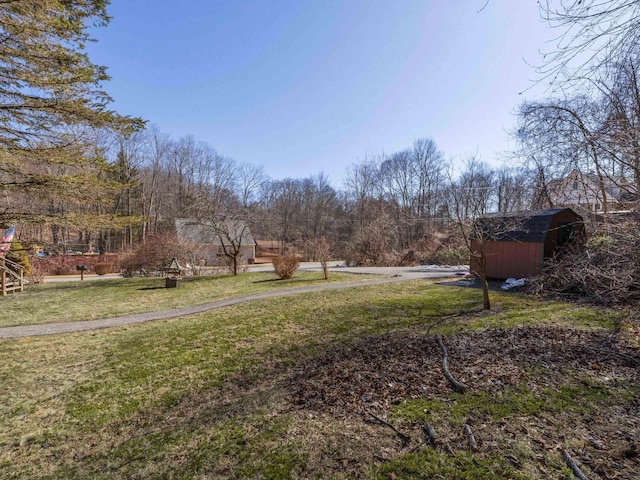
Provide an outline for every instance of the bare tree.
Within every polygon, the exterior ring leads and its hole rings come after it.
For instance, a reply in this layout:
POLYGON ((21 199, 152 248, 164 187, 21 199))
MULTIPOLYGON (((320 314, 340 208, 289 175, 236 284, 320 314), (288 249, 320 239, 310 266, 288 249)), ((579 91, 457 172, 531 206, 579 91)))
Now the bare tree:
POLYGON ((488 166, 472 157, 466 161, 465 169, 460 175, 458 179, 454 179, 453 174, 449 172, 450 196, 451 204, 449 210, 453 222, 459 230, 469 254, 477 260, 477 270, 472 272, 477 275, 482 285, 483 297, 483 308, 488 311, 491 307, 487 277, 487 258, 485 242, 493 232, 484 229, 477 219, 486 214, 493 202, 492 195, 494 191, 494 172, 490 170, 488 166), (476 240, 477 249, 473 244, 472 240, 476 240))
POLYGON ((640 52, 640 2, 635 0, 545 0, 539 2, 541 16, 553 28, 559 32, 550 51, 543 52, 545 61, 539 68, 544 78, 555 84, 562 85, 567 82, 573 83, 590 78, 596 71, 608 68, 609 63, 635 56, 640 52))
POLYGON ((243 208, 247 208, 254 199, 262 186, 266 180, 263 167, 254 165, 249 163, 240 163, 236 170, 238 179, 237 183, 239 192, 240 202, 243 208))
POLYGON ((158 230, 158 224, 161 212, 161 190, 162 180, 164 175, 163 168, 165 164, 168 152, 171 147, 171 141, 168 135, 161 132, 158 127, 154 125, 145 132, 146 138, 145 161, 143 170, 141 174, 142 192, 142 214, 145 218, 142 234, 142 241, 145 242, 147 234, 151 233, 155 234, 158 230))
POLYGON ((248 224, 245 219, 238 215, 229 215, 211 219, 210 224, 214 232, 218 239, 220 247, 225 258, 229 261, 231 271, 234 275, 238 275, 242 253, 242 247, 253 241, 248 224))
POLYGON ((347 178, 345 184, 348 197, 350 201, 355 218, 356 230, 362 230, 368 224, 375 219, 382 206, 382 192, 380 184, 379 159, 374 157, 365 157, 364 161, 349 167, 347 171, 347 178))
POLYGON ((321 265, 322 270, 324 279, 327 280, 328 278, 328 263, 330 259, 331 255, 331 248, 329 242, 325 236, 321 236, 315 240, 315 250, 316 256, 321 265))
POLYGON ((521 144, 520 155, 525 158, 537 177, 537 204, 554 206, 551 183, 567 177, 571 171, 576 170, 595 178, 601 207, 606 217, 609 204, 613 199, 631 201, 640 192, 640 146, 637 133, 640 122, 640 85, 632 62, 618 63, 615 70, 607 73, 605 77, 591 81, 592 88, 584 94, 561 98, 553 98, 542 101, 524 103, 520 108, 517 136, 521 144))
MULTIPOLYGON (((128 134, 124 134, 118 135, 116 142, 117 148, 116 160, 114 168, 117 180, 124 185, 124 189, 117 196, 114 209, 116 213, 121 212, 127 216, 132 216, 137 209, 135 204, 138 191, 138 184, 140 169, 143 162, 144 136, 143 132, 139 131, 128 134)), ((123 249, 132 248, 134 243, 134 234, 132 226, 127 226, 122 235, 122 245, 123 249)))
POLYGON ((435 216, 439 206, 441 198, 442 185, 445 179, 445 162, 444 157, 432 139, 428 138, 415 140, 411 153, 413 160, 413 171, 417 182, 416 191, 416 214, 418 218, 425 218, 429 219, 435 216))
MULTIPOLYGON (((353 220, 353 235, 361 240, 360 246, 373 246, 381 243, 377 241, 370 242, 370 233, 376 230, 378 226, 385 225, 385 240, 390 233, 387 252, 397 254, 403 251, 411 250, 422 241, 434 225, 434 219, 439 213, 444 192, 443 185, 445 162, 433 139, 423 138, 415 141, 412 147, 389 155, 367 156, 363 162, 350 167, 345 184, 349 210, 353 220)), ((380 257, 373 249, 367 247, 365 258, 380 257)))
POLYGON ((501 213, 506 213, 525 210, 531 207, 532 202, 533 184, 530 173, 526 170, 506 166, 499 169, 495 172, 495 176, 497 201, 497 211, 501 213))
POLYGON ((393 262, 392 254, 394 250, 394 245, 397 240, 395 237, 393 221, 386 212, 382 211, 376 218, 365 226, 357 230, 352 238, 352 247, 357 257, 351 259, 353 263, 367 263, 375 265, 388 265, 393 262))

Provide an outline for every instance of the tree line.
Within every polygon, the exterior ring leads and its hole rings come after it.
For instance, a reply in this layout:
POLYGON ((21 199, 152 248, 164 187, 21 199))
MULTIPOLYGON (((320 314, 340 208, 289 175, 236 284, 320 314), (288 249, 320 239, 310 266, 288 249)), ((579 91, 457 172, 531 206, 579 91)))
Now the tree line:
POLYGON ((452 162, 430 138, 418 139, 407 149, 390 154, 370 155, 348 167, 345 183, 336 188, 323 173, 300 179, 269 179, 261 167, 231 159, 191 137, 176 139, 137 118, 126 117, 109 110, 110 98, 100 85, 108 79, 104 67, 93 64, 83 48, 90 39, 87 27, 108 25, 107 1, 85 2, 19 0, 0 4, 0 181, 0 221, 19 224, 21 237, 65 248, 73 244, 100 251, 128 250, 152 236, 171 230, 176 218, 242 217, 249 223, 256 238, 279 240, 283 246, 301 248, 318 237, 328 237, 336 250, 360 262, 383 263, 451 242, 448 231, 452 221, 468 220, 491 211, 506 212, 553 205, 547 193, 551 182, 575 167, 612 182, 627 177, 637 193, 640 182, 640 87, 637 74, 637 1, 620 0, 607 5, 589 2, 543 2, 540 7, 550 24, 566 30, 542 71, 552 75, 555 89, 549 99, 524 103, 519 107, 515 135, 520 142, 513 166, 494 168, 474 157, 452 162), (586 47, 599 54, 573 67, 573 62, 586 47), (616 26, 610 30, 593 28, 599 24, 616 26))
POLYGON ((418 139, 407 149, 390 154, 370 155, 348 167, 344 184, 336 188, 323 173, 303 178, 269 179, 261 167, 224 156, 209 145, 189 137, 174 139, 155 126, 126 133, 103 133, 99 140, 104 163, 100 172, 94 166, 74 165, 76 172, 102 179, 111 188, 102 195, 79 195, 77 190, 41 197, 30 197, 28 204, 34 218, 25 217, 22 231, 34 241, 63 245, 82 250, 116 251, 129 250, 153 236, 172 231, 176 218, 191 218, 209 221, 216 218, 237 218, 247 221, 255 238, 279 241, 283 248, 305 249, 318 238, 326 237, 337 251, 359 262, 382 264, 394 262, 411 250, 423 251, 425 239, 436 236, 449 228, 452 218, 452 203, 460 198, 453 191, 463 191, 466 203, 462 215, 468 218, 478 214, 493 211, 509 212, 529 208, 532 196, 532 182, 525 171, 508 167, 494 168, 474 158, 463 163, 462 172, 454 171, 454 163, 443 154, 431 138, 418 139), (112 223, 102 224, 91 217, 95 213, 100 218, 110 218, 112 223), (51 215, 44 219, 35 213, 47 210, 51 215))

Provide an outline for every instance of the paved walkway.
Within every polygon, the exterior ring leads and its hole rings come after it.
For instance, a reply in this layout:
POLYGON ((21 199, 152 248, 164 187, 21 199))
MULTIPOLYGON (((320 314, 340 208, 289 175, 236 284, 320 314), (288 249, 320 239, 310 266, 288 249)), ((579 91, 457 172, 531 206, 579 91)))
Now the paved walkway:
MULTIPOLYGON (((194 306, 101 319, 71 322, 49 323, 45 324, 7 327, 0 328, 0 339, 8 339, 89 331, 152 321, 182 317, 197 314, 224 307, 241 303, 268 298, 300 294, 309 292, 324 291, 397 282, 410 280, 430 278, 447 278, 468 271, 465 267, 404 267, 338 268, 334 267, 330 270, 355 273, 376 274, 385 275, 384 277, 344 283, 334 283, 295 288, 236 297, 194 306)), ((320 265, 308 264, 304 270, 315 270, 320 265)))

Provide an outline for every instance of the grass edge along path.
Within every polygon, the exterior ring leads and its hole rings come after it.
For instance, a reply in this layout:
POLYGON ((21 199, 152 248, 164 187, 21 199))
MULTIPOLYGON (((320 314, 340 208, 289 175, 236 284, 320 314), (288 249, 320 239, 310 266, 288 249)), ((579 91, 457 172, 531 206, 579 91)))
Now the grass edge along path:
POLYGON ((350 288, 412 280, 405 277, 388 277, 380 279, 371 279, 354 282, 325 284, 279 290, 229 298, 198 305, 165 310, 127 315, 102 319, 17 326, 5 327, 0 328, 0 339, 10 339, 96 330, 152 321, 176 318, 202 313, 215 309, 261 299, 306 293, 316 291, 326 291, 346 288, 350 288))

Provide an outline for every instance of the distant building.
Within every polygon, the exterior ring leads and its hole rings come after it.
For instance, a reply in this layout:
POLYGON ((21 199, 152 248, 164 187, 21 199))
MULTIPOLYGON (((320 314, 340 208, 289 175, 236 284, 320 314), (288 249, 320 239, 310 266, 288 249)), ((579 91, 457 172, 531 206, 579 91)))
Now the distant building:
POLYGON ((204 220, 179 218, 175 220, 176 235, 179 241, 191 244, 197 247, 198 255, 209 265, 217 265, 224 256, 223 244, 228 249, 235 246, 240 248, 239 264, 247 264, 255 258, 255 241, 246 222, 236 219, 221 219, 215 222, 204 220))
POLYGON ((633 202, 637 201, 637 193, 636 186, 624 177, 600 177, 596 174, 584 173, 575 168, 564 178, 551 181, 544 190, 538 192, 537 207, 553 206, 554 208, 565 207, 572 208, 580 212, 596 213, 604 211, 606 206, 606 211, 614 211, 628 208, 633 202))

